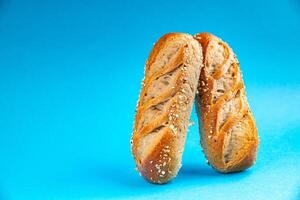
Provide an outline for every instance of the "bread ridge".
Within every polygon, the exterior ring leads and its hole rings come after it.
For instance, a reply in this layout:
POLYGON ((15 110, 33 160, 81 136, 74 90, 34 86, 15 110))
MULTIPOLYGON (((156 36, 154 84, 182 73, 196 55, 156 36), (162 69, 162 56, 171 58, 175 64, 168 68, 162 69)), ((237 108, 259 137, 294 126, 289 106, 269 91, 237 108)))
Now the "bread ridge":
POLYGON ((176 176, 181 166, 181 160, 191 112, 197 87, 200 70, 200 66, 202 62, 202 54, 200 45, 192 36, 182 33, 169 33, 160 38, 154 46, 145 65, 145 77, 142 83, 142 87, 136 110, 133 134, 131 140, 131 148, 138 170, 143 177, 150 182, 159 184, 166 183, 176 176), (155 84, 159 85, 163 80, 160 79, 167 79, 165 88, 161 87, 155 88, 155 84), (151 92, 157 96, 148 97, 146 92, 151 93, 151 92))
POLYGON ((201 33, 194 36, 201 45, 203 52, 203 60, 204 66, 201 70, 198 88, 198 93, 196 96, 196 106, 200 128, 201 145, 204 151, 206 157, 210 165, 218 171, 224 173, 241 171, 248 168, 253 165, 255 161, 259 143, 258 133, 255 122, 247 101, 245 90, 239 63, 231 48, 227 44, 217 37, 209 33, 201 33))

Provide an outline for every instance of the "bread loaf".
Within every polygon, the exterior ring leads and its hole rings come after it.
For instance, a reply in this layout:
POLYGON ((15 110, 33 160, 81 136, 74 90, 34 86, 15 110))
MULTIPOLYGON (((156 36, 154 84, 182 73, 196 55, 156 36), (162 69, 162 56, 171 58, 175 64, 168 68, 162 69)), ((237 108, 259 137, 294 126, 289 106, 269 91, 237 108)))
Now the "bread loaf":
POLYGON ((201 45, 203 50, 203 60, 204 66, 201 71, 198 88, 198 93, 196 96, 196 105, 199 118, 200 127, 201 143, 206 157, 209 163, 217 170, 224 173, 244 170, 252 165, 255 161, 259 140, 256 125, 248 104, 241 72, 238 60, 228 45, 218 38, 208 33, 202 33, 195 36, 201 45))
POLYGON ((179 33, 171 33, 165 35, 156 43, 151 52, 145 67, 145 75, 137 106, 133 133, 131 141, 131 148, 138 170, 143 177, 150 182, 159 184, 167 182, 176 176, 181 166, 181 160, 189 122, 190 115, 197 87, 202 59, 202 52, 199 43, 190 35, 179 33))

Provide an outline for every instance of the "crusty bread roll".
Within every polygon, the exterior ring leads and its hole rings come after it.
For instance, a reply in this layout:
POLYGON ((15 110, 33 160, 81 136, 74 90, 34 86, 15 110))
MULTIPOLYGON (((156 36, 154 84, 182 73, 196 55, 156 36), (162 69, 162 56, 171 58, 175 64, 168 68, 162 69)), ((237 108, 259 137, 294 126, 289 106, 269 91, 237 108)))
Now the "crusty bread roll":
POLYGON ((198 93, 196 96, 196 106, 199 118, 201 137, 201 144, 209 163, 217 170, 224 173, 244 170, 252 165, 255 161, 259 142, 257 130, 254 119, 248 105, 245 92, 245 89, 238 61, 229 46, 218 38, 208 33, 202 33, 195 36, 202 46, 204 56, 203 60, 204 66, 201 71, 198 88, 198 93))
POLYGON ((145 67, 145 77, 142 84, 142 88, 137 106, 131 145, 132 152, 136 162, 137 168, 141 175, 147 180, 153 183, 164 183, 176 176, 181 166, 181 160, 189 122, 190 115, 197 87, 200 70, 200 66, 202 63, 202 54, 200 45, 192 36, 180 33, 171 33, 165 35, 156 43, 151 52, 145 67))

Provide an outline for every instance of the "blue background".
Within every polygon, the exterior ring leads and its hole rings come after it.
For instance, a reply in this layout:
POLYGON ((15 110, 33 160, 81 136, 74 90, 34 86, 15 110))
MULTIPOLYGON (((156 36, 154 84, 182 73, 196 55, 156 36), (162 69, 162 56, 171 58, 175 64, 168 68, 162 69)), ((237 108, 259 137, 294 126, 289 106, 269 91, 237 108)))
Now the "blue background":
POLYGON ((0 0, 0 200, 71 199, 89 200, 104 199, 262 199, 300 199, 300 58, 300 0, 264 1, 255 0, 249 1, 176 1, 126 1, 30 0, 0 0), (177 178, 168 184, 160 186, 150 184, 143 180, 134 169, 134 162, 130 152, 129 142, 131 134, 136 102, 138 97, 145 62, 154 42, 166 32, 185 32, 193 34, 204 31, 216 34, 231 45, 238 57, 243 71, 249 102, 256 119, 261 141, 257 164, 245 172, 226 175, 215 172, 206 163, 200 148, 196 114, 192 114, 191 120, 197 123, 190 128, 183 159, 183 166, 177 178))

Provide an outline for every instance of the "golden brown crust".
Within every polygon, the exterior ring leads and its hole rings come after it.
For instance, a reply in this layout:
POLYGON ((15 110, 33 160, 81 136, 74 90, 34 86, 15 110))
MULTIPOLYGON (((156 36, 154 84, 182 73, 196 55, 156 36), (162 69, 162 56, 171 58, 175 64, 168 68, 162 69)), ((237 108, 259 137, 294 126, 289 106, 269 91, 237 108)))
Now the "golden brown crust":
POLYGON ((141 175, 147 180, 153 183, 164 183, 176 176, 181 165, 181 158, 183 149, 191 111, 195 95, 200 71, 199 67, 202 62, 202 55, 200 46, 193 37, 186 34, 176 33, 171 33, 163 36, 154 46, 146 63, 145 70, 145 76, 137 107, 132 138, 132 152, 136 162, 137 168, 141 175))
POLYGON ((203 60, 204 66, 201 70, 198 88, 199 93, 196 97, 197 111, 200 123, 201 143, 209 163, 217 170, 224 173, 244 170, 252 165, 255 161, 259 140, 256 126, 246 98, 244 85, 238 61, 229 46, 218 38, 208 33, 202 33, 194 36, 202 46, 204 56, 203 60))

